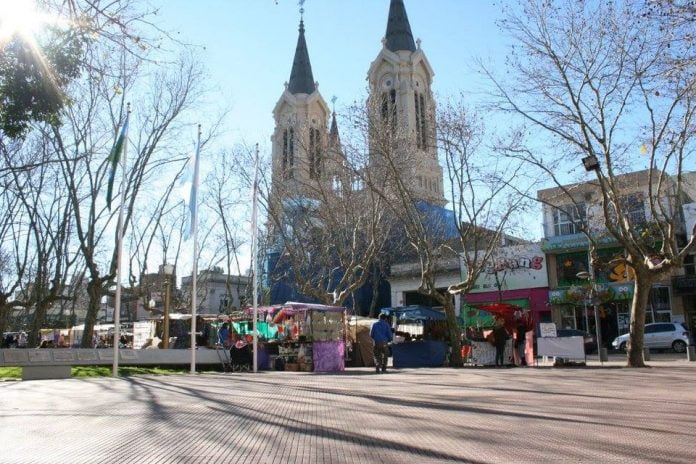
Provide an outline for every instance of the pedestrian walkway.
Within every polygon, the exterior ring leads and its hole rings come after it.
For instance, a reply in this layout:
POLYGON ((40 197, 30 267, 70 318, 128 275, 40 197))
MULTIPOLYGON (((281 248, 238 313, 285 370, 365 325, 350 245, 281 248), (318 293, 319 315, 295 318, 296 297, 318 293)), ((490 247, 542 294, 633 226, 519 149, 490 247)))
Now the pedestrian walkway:
POLYGON ((684 361, 650 369, 592 368, 586 369, 522 368, 416 369, 377 375, 370 369, 358 369, 335 375, 286 372, 151 377, 80 379, 0 383, 0 462, 4 463, 300 463, 408 463, 450 462, 501 463, 573 462, 694 463, 696 436, 696 366, 684 361))

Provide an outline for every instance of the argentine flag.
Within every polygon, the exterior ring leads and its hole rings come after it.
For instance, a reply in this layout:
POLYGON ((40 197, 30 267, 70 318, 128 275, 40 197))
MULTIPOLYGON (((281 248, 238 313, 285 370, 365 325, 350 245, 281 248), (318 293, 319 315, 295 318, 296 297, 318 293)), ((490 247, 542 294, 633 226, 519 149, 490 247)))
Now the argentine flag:
POLYGON ((197 219, 197 195, 199 175, 200 141, 199 139, 195 152, 188 161, 186 171, 182 177, 180 185, 180 190, 184 199, 184 201, 188 203, 189 213, 186 226, 184 232, 184 240, 188 241, 194 233, 197 219))
POLYGON ((117 169, 124 149, 128 131, 128 126, 130 113, 128 111, 120 133, 111 151, 108 159, 109 167, 109 173, 107 191, 107 196, 106 200, 109 211, 111 210, 111 205, 113 193, 113 186, 117 169))

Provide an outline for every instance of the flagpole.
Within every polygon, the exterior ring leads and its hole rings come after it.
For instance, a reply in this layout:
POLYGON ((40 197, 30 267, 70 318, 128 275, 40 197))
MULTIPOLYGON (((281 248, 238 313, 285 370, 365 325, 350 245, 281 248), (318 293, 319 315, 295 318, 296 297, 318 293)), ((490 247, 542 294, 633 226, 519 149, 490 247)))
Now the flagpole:
POLYGON ((254 172, 254 181, 252 191, 253 196, 252 203, 252 248, 251 252, 252 262, 252 281, 253 289, 252 293, 253 315, 253 371, 258 373, 258 332, 257 328, 258 316, 258 261, 257 252, 258 242, 257 231, 258 199, 257 201, 258 191, 259 163, 259 148, 257 143, 255 149, 254 172))
POLYGON ((194 163, 194 172, 192 182, 192 192, 195 192, 191 196, 191 207, 193 212, 192 217, 193 240, 194 244, 193 253, 192 293, 192 307, 191 312, 192 316, 191 323, 191 362, 190 373, 195 375, 196 371, 196 319, 197 297, 197 271, 198 249, 198 226, 197 221, 198 217, 197 200, 197 191, 199 179, 199 166, 201 131, 201 124, 198 124, 197 146, 194 163))
MULTIPOLYGON (((117 229, 117 256, 116 291, 114 309, 114 326, 112 377, 118 377, 119 359, 120 325, 121 284, 122 266, 123 217, 123 209, 125 201, 126 169, 128 139, 127 128, 124 139, 123 154, 121 158, 122 168, 122 181, 120 187, 120 202, 117 229)), ((127 103, 126 122, 127 124, 131 111, 130 103, 127 103)))

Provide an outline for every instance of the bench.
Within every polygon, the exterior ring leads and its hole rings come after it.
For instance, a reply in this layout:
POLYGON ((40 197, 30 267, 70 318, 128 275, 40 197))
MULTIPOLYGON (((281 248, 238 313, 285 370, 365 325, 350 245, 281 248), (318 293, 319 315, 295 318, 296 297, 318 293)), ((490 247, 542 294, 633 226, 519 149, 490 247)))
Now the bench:
MULTIPOLYGON (((112 365, 114 353, 113 348, 97 349, 58 349, 0 349, 0 367, 22 367, 22 380, 54 379, 71 377, 71 366, 99 366, 112 365)), ((190 364, 191 352, 187 349, 119 349, 119 365, 128 366, 169 365, 183 365, 190 364)), ((220 353, 213 349, 198 348, 196 352, 196 364, 206 365, 221 364, 220 353)))

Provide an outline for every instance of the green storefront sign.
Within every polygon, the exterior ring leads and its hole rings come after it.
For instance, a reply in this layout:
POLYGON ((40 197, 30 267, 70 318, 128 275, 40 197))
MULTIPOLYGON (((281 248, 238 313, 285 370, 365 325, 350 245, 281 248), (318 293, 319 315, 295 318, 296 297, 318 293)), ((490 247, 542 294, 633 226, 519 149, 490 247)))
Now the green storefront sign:
MULTIPOLYGON (((550 237, 543 239, 541 243, 541 248, 544 252, 548 252, 568 250, 583 250, 588 248, 588 242, 587 238, 583 233, 576 234, 550 237)), ((595 237, 595 242, 600 245, 610 245, 618 243, 614 237, 610 235, 606 235, 601 237, 595 237)))
MULTIPOLYGON (((589 286, 585 285, 574 285, 569 287, 553 289, 549 291, 549 302, 552 304, 569 304, 578 305, 583 303, 589 299, 589 286)), ((600 302, 604 302, 628 300, 633 298, 634 289, 632 281, 627 283, 607 283, 597 284, 597 296, 600 302)))

